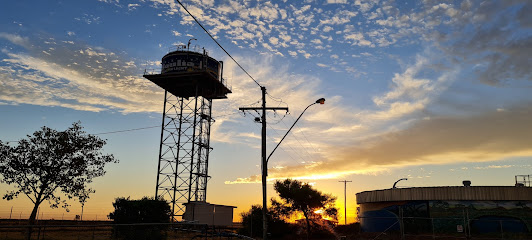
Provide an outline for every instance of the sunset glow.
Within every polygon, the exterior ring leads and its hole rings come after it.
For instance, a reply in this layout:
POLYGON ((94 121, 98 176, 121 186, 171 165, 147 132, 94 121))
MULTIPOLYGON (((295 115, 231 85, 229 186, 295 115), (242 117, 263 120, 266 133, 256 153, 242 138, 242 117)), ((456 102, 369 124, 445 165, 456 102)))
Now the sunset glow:
MULTIPOLYGON (((106 174, 88 185, 96 190, 84 207, 84 219, 106 220, 115 198, 154 196, 157 178, 164 90, 143 77, 144 72, 161 70, 161 58, 177 45, 187 45, 192 38, 191 47, 223 63, 223 79, 232 91, 226 98, 212 100, 212 124, 209 142, 207 202, 237 207, 234 214, 235 221, 254 204, 262 204, 261 177, 261 111, 239 111, 239 107, 260 107, 261 90, 257 83, 267 88, 266 103, 268 107, 287 107, 289 111, 268 111, 266 141, 268 155, 308 105, 323 97, 327 100, 308 109, 268 161, 267 199, 276 197, 272 182, 289 178, 311 183, 315 189, 335 196, 339 223, 344 224, 344 186, 341 180, 350 180, 346 190, 347 224, 356 219, 356 192, 391 188, 394 182, 404 177, 397 187, 457 186, 468 179, 476 186, 515 186, 515 174, 532 175, 532 69, 530 65, 532 30, 532 1, 452 1, 326 0, 288 1, 224 0, 186 0, 182 1, 213 36, 247 72, 243 71, 175 1, 152 0, 89 0, 85 1, 6 1, 0 10, 0 140, 12 146, 44 125, 61 131, 79 120, 86 131, 107 140, 104 152, 113 154, 121 163, 106 167, 106 174)), ((23 194, 11 201, 0 199, 0 218, 29 218, 32 203, 23 194)), ((80 204, 73 198, 69 213, 62 209, 51 209, 45 201, 38 212, 42 218, 71 219, 82 212, 80 204)), ((14 187, 0 182, 0 196, 14 187)))

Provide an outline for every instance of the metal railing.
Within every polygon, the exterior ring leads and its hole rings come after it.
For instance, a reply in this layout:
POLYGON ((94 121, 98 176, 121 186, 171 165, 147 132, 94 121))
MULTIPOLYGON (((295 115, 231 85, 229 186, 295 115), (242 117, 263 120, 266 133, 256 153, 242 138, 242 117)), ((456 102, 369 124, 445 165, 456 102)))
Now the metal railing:
POLYGON ((175 45, 168 48, 168 52, 183 51, 188 51, 192 52, 203 53, 208 56, 208 51, 201 47, 197 45, 193 45, 190 49, 187 49, 187 45, 175 45))
MULTIPOLYGON (((152 75, 161 74, 161 70, 160 68, 158 69, 145 69, 143 75, 152 75)), ((231 91, 232 91, 232 87, 229 83, 228 79, 222 77, 220 82, 231 91)))

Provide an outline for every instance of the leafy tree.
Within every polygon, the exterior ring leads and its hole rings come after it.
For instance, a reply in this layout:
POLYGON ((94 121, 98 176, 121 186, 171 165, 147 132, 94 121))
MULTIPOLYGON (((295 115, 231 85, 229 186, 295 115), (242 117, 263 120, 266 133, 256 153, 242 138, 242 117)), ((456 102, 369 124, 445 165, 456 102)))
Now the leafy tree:
MULTIPOLYGON (((262 221, 263 217, 262 212, 262 206, 258 205, 253 205, 249 211, 241 213, 242 219, 242 228, 238 230, 240 234, 252 237, 262 237, 263 228, 262 221)), ((270 236, 274 239, 281 238, 291 233, 295 232, 293 226, 282 219, 277 215, 269 211, 267 215, 268 219, 269 228, 268 228, 270 236)))
POLYGON ((63 132, 44 127, 23 139, 19 140, 17 146, 10 146, 0 141, 0 182, 15 186, 16 190, 9 191, 2 197, 7 200, 11 200, 24 193, 34 204, 29 220, 30 225, 34 224, 38 207, 47 200, 52 208, 56 208, 60 205, 68 210, 69 204, 58 195, 58 191, 62 192, 68 199, 77 198, 85 202, 88 197, 88 193, 94 193, 93 189, 87 188, 87 184, 92 182, 93 178, 105 175, 104 166, 109 162, 119 162, 110 154, 102 154, 102 148, 107 142, 94 135, 87 134, 82 129, 81 122, 77 122, 63 132))
POLYGON ((311 231, 311 222, 319 221, 324 216, 332 218, 336 220, 337 218, 337 210, 334 206, 336 198, 328 194, 324 194, 317 190, 313 189, 311 185, 295 180, 288 179, 281 181, 277 180, 274 185, 274 188, 282 201, 278 201, 272 198, 272 207, 275 214, 289 218, 298 214, 302 214, 305 218, 307 234, 307 239, 311 231))
POLYGON ((169 223, 171 215, 171 209, 169 204, 163 200, 146 197, 139 200, 131 200, 129 198, 116 198, 113 204, 115 210, 107 216, 114 221, 114 223, 121 224, 113 227, 115 236, 119 239, 166 239, 161 232, 166 228, 169 226, 164 224, 158 225, 152 225, 152 223, 169 223), (151 223, 149 225, 122 225, 125 224, 134 224, 136 223, 151 223))
POLYGON ((76 193, 79 203, 80 203, 82 208, 81 215, 81 221, 83 220, 83 216, 84 206, 89 197, 89 194, 94 193, 96 192, 92 189, 88 189, 86 190, 80 191, 77 195, 76 193))
POLYGON ((115 210, 109 214, 109 218, 113 220, 116 223, 122 224, 137 223, 167 223, 170 221, 171 209, 168 203, 164 200, 157 199, 145 197, 139 200, 131 200, 128 198, 122 198, 116 198, 113 206, 115 210))

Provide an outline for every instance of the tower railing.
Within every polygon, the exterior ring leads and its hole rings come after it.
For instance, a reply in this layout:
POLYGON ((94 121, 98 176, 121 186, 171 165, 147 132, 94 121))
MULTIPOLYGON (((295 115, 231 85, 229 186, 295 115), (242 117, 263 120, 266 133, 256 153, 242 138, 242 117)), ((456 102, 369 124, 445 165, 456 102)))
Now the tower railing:
POLYGON ((182 44, 180 45, 175 45, 168 48, 168 53, 177 51, 181 51, 183 52, 187 51, 191 52, 202 53, 208 56, 208 51, 201 47, 197 45, 192 46, 192 48, 187 48, 187 45, 182 44))
MULTIPOLYGON (((144 69, 143 75, 156 75, 161 74, 161 70, 163 69, 156 69, 150 68, 152 69, 144 69)), ((219 79, 220 83, 222 84, 231 91, 232 91, 232 87, 229 83, 228 79, 224 78, 220 78, 222 79, 219 79)))

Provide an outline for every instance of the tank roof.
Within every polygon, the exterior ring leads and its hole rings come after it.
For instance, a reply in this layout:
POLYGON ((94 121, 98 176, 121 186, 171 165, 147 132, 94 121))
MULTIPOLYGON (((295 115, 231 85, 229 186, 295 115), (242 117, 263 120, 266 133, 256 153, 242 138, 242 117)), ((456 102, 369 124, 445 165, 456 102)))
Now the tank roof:
POLYGON ((444 187, 424 187, 402 188, 396 188, 361 192, 356 194, 357 202, 359 204, 363 203, 380 202, 408 201, 439 200, 492 201, 532 201, 532 188, 528 187, 502 186, 473 186, 469 187, 459 186, 448 186, 444 187))

